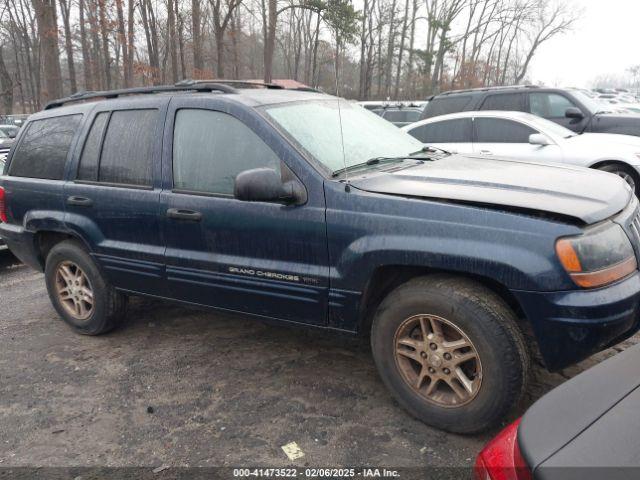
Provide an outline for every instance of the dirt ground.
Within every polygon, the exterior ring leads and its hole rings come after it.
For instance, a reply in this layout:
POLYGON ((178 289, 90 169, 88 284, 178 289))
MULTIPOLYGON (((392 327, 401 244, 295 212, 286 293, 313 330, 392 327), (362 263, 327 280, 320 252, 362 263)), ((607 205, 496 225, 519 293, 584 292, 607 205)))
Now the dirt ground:
MULTIPOLYGON (((0 250, 0 468, 24 466, 184 466, 381 466, 404 467, 445 466, 469 466, 493 432, 471 437, 447 434, 427 426, 409 416, 395 403, 377 375, 366 340, 313 331, 267 325, 253 320, 143 299, 131 301, 127 325, 101 338, 74 335, 57 316, 49 302, 42 275, 23 266, 6 250, 0 250), (280 447, 295 441, 305 455, 292 463, 280 447)), ((525 401, 510 417, 515 418, 541 394, 616 350, 611 350, 557 375, 535 370, 535 379, 525 401)), ((618 348, 640 341, 637 337, 618 348)))

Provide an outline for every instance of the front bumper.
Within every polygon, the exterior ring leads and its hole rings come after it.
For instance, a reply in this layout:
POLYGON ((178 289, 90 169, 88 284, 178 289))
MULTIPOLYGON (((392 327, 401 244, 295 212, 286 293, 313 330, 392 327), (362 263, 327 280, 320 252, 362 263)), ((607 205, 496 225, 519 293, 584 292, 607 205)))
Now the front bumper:
POLYGON ((595 353, 611 346, 631 336, 640 329, 640 272, 614 284, 600 289, 545 292, 512 291, 529 321, 536 337, 540 352, 547 368, 552 371, 558 370, 575 363, 595 353))

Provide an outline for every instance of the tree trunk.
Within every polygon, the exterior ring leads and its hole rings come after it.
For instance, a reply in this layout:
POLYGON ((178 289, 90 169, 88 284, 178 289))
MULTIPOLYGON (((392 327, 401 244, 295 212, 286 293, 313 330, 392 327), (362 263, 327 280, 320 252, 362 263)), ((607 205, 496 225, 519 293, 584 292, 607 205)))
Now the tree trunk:
POLYGON ((267 0, 268 9, 267 16, 266 37, 266 41, 264 49, 264 80, 267 84, 272 81, 272 71, 276 37, 277 9, 277 0, 267 0))
POLYGON ((84 0, 79 0, 79 19, 80 33, 82 56, 82 62, 84 82, 84 90, 90 91, 94 89, 94 86, 92 74, 92 64, 93 60, 90 58, 90 54, 85 22, 84 9, 85 11, 85 4, 84 0))
POLYGON ((201 78, 202 72, 204 68, 202 54, 201 23, 201 15, 200 0, 192 0, 192 27, 193 49, 193 74, 194 78, 201 78))
POLYGON ((41 56, 44 68, 44 76, 45 88, 41 93, 41 101, 62 97, 62 86, 61 71, 59 59, 56 5, 55 0, 32 0, 36 16, 39 37, 41 45, 41 56))
POLYGON ((168 15, 167 19, 168 37, 168 42, 167 49, 170 53, 171 59, 171 75, 172 83, 177 83, 178 79, 178 62, 177 53, 176 30, 176 26, 174 6, 173 0, 167 0, 167 7, 168 15))
POLYGON ((128 87, 132 86, 128 83, 128 81, 126 72, 127 68, 128 57, 129 59, 128 51, 127 36, 126 38, 124 19, 123 0, 115 0, 116 4, 117 19, 117 23, 118 39, 120 43, 122 52, 123 74, 123 79, 124 87, 128 87))
POLYGON ((13 102, 14 98, 13 93, 13 82, 4 61, 3 52, 3 47, 0 45, 0 98, 2 98, 3 112, 6 114, 13 114, 13 102))
POLYGON ((128 52, 128 56, 125 60, 125 85, 132 86, 134 82, 134 74, 133 70, 135 46, 134 26, 135 19, 134 15, 135 7, 135 0, 129 0, 128 3, 127 34, 128 52))
POLYGON ((75 66, 73 55, 73 50, 71 34, 70 15, 71 5, 64 0, 60 0, 60 5, 64 27, 65 37, 65 46, 67 61, 71 93, 77 92, 77 86, 75 66))
POLYGON ((108 38, 108 31, 106 15, 106 5, 105 7, 106 0, 98 0, 98 9, 101 38, 103 54, 103 62, 105 85, 107 90, 111 89, 111 63, 108 38))

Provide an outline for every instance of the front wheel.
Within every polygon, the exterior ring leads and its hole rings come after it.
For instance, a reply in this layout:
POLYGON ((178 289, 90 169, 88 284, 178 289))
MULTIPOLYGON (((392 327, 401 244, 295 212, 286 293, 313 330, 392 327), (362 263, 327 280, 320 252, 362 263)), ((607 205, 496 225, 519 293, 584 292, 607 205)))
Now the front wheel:
POLYGON ((501 298, 485 287, 470 280, 449 276, 435 275, 414 279, 400 286, 385 298, 375 315, 371 339, 374 359, 384 382, 401 405, 417 418, 432 426, 455 433, 475 433, 489 428, 502 419, 519 399, 524 390, 530 361, 525 344, 514 314, 501 298))

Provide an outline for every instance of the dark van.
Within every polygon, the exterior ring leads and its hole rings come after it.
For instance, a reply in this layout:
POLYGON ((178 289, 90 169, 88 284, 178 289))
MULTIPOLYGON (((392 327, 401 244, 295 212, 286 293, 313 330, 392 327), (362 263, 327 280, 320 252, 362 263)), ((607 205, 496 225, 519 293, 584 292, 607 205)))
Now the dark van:
POLYGON ((423 149, 421 143, 369 111, 324 94, 271 88, 243 89, 209 82, 188 85, 93 93, 56 101, 29 119, 19 135, 0 182, 0 233, 17 257, 44 273, 50 299, 62 319, 76 332, 93 336, 110 331, 124 320, 128 295, 145 295, 245 314, 261 319, 370 336, 374 361, 383 380, 403 407, 426 423, 454 432, 476 432, 494 425, 508 412, 526 386, 532 353, 537 352, 550 370, 558 370, 630 336, 638 330, 640 219, 639 203, 622 179, 610 174, 586 169, 471 158, 423 149))

